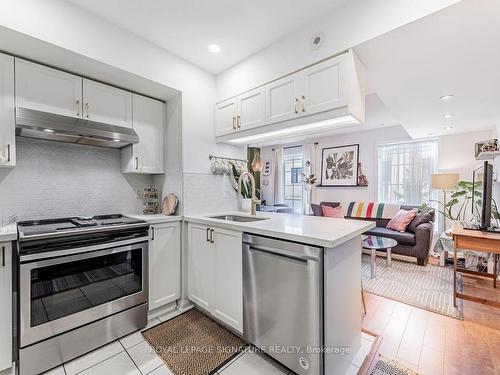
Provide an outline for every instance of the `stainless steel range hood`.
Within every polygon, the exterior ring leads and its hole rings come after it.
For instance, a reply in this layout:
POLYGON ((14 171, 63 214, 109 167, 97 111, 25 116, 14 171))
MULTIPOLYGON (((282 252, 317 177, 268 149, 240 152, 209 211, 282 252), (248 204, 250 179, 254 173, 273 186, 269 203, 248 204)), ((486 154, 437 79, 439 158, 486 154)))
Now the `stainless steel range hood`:
POLYGON ((89 145, 120 149, 131 144, 138 143, 140 139, 134 129, 66 116, 49 113, 20 107, 16 107, 16 135, 23 137, 34 138, 89 145))

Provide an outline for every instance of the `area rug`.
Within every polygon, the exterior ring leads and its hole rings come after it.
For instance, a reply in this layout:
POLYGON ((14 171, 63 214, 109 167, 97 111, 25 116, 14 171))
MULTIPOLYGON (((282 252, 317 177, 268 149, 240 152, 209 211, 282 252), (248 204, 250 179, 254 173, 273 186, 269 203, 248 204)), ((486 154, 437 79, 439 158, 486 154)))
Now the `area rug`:
POLYGON ((172 372, 176 375, 204 375, 212 373, 244 349, 245 345, 244 341, 219 324, 198 311, 194 309, 173 319, 149 329, 143 333, 145 339, 155 351, 164 361, 172 372))
MULTIPOLYGON (((440 314, 463 320, 463 300, 457 299, 457 308, 453 308, 453 272, 451 268, 430 265, 420 266, 414 263, 393 259, 391 268, 386 267, 385 257, 377 257, 377 275, 376 279, 371 279, 370 255, 362 254, 362 273, 363 287, 365 291, 440 314)), ((463 291, 460 274, 457 282, 458 290, 463 291)))
POLYGON ((386 358, 381 356, 371 373, 371 375, 419 375, 418 373, 396 361, 392 360, 386 358))

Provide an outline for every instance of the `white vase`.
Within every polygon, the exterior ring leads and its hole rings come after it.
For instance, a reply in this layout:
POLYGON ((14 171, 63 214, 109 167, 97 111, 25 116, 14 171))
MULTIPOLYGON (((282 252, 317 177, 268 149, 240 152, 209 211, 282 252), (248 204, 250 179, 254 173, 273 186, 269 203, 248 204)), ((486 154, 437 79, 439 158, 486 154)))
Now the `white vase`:
POLYGON ((250 198, 241 198, 240 201, 240 209, 242 212, 246 212, 250 213, 251 211, 252 203, 252 199, 250 198))

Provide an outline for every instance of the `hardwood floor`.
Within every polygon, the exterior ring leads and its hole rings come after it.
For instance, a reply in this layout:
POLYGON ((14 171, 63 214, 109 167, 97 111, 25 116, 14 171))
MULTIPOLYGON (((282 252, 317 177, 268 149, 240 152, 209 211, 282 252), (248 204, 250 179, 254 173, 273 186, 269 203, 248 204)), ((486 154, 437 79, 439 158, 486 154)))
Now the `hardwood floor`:
POLYGON ((464 321, 454 319, 371 294, 365 292, 365 298, 367 306, 367 313, 363 321, 363 328, 384 336, 379 353, 390 358, 394 358, 424 375, 437 375, 472 374, 476 375, 491 374, 500 375, 500 310, 467 302, 464 305, 464 321))

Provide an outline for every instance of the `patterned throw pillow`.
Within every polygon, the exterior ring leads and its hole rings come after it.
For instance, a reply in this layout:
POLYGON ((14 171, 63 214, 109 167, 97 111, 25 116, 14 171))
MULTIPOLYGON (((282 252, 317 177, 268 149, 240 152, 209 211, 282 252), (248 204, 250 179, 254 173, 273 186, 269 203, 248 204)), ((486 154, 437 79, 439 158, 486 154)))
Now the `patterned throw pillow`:
POLYGON ((332 207, 324 205, 320 206, 322 207, 323 216, 327 217, 340 218, 344 219, 344 213, 343 208, 342 206, 332 207))
POLYGON ((413 209, 408 211, 401 209, 389 222, 385 228, 393 230, 400 232, 405 232, 407 227, 417 214, 417 209, 413 209))

